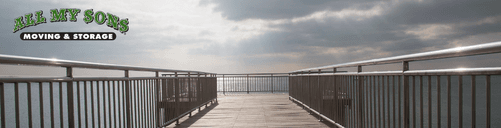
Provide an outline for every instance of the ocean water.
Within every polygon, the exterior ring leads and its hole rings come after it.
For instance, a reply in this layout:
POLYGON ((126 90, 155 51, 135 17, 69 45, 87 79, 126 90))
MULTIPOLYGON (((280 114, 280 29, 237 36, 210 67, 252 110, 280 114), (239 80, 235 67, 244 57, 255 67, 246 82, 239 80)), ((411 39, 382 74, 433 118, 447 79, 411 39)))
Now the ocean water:
POLYGON ((234 92, 232 93, 241 92, 247 92, 248 89, 251 92, 271 92, 273 89, 273 92, 288 92, 289 84, 288 85, 289 79, 290 78, 286 77, 249 77, 248 79, 245 77, 226 77, 224 79, 220 77, 216 80, 218 85, 217 91, 221 93, 224 91, 227 92, 234 92))

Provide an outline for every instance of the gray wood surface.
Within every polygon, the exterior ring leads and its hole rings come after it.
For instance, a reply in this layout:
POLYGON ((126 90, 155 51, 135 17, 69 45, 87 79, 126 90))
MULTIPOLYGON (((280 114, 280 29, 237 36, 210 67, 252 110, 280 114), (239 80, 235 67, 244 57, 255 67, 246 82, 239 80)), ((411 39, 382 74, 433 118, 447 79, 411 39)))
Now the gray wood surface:
POLYGON ((171 124, 167 127, 224 127, 228 128, 255 127, 261 128, 272 127, 333 127, 333 125, 326 122, 319 122, 315 116, 311 115, 305 110, 288 99, 288 94, 241 94, 239 95, 218 95, 218 103, 211 105, 207 108, 203 107, 201 112, 196 111, 192 113, 192 117, 188 119, 188 116, 184 117, 180 120, 180 125, 171 124))

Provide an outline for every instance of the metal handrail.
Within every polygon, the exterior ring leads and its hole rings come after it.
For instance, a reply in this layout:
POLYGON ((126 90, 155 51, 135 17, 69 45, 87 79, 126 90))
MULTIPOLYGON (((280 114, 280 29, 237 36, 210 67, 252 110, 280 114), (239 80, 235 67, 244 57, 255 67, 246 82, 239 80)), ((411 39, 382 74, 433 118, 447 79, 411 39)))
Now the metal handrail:
POLYGON ((488 75, 501 74, 501 67, 490 67, 488 68, 464 68, 442 69, 425 70, 407 71, 383 71, 361 72, 347 72, 332 74, 333 73, 313 74, 315 73, 307 74, 301 74, 296 76, 330 76, 334 75, 341 76, 354 76, 375 75, 426 75, 488 75))
POLYGON ((55 59, 42 58, 21 56, 9 55, 0 54, 0 63, 4 64, 25 65, 49 66, 72 67, 98 69, 126 70, 142 71, 165 72, 190 72, 204 74, 215 74, 213 73, 203 72, 199 71, 183 70, 165 69, 157 68, 151 68, 135 66, 123 65, 107 64, 101 63, 97 63, 78 61, 67 60, 55 59))
POLYGON ((237 73, 233 74, 217 74, 217 76, 224 76, 222 75, 231 76, 242 76, 247 75, 251 76, 258 75, 288 75, 288 73, 237 73))
POLYGON ((288 73, 298 73, 302 72, 315 71, 323 69, 327 69, 347 67, 363 66, 370 65, 388 64, 393 63, 398 63, 406 61, 408 62, 415 61, 419 61, 437 59, 465 56, 479 55, 483 54, 500 53, 501 51, 501 41, 489 43, 482 44, 469 46, 459 47, 441 50, 427 52, 411 54, 391 57, 375 59, 360 61, 331 65, 319 67, 303 69, 290 72, 288 73))

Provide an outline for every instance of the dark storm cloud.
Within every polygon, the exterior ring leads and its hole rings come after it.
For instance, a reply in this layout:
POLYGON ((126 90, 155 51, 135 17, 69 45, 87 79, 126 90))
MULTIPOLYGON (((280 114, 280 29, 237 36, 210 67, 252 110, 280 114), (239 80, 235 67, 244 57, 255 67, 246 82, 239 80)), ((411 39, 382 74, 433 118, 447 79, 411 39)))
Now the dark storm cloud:
MULTIPOLYGON (((501 25, 499 21, 492 23, 474 24, 482 19, 501 15, 501 1, 487 1, 463 0, 457 1, 439 0, 422 2, 406 1, 394 2, 386 1, 379 4, 383 9, 382 14, 361 20, 357 20, 358 16, 348 16, 342 19, 334 17, 323 19, 322 22, 313 19, 296 23, 288 22, 277 24, 271 24, 269 27, 281 30, 273 31, 241 41, 235 45, 226 46, 214 45, 201 49, 197 49, 195 53, 214 54, 218 51, 225 50, 233 55, 255 55, 287 53, 306 53, 300 58, 286 58, 290 61, 313 66, 321 64, 341 63, 358 60, 362 58, 369 59, 375 57, 391 56, 421 52, 430 47, 441 49, 446 48, 450 41, 473 35, 501 32, 501 25), (409 29, 417 28, 421 25, 432 25, 441 24, 450 25, 452 32, 447 34, 440 34, 437 38, 423 39, 419 36, 406 33, 409 29), (321 54, 308 48, 314 46, 329 48, 337 47, 350 48, 346 56, 338 57, 331 55, 321 54), (377 55, 378 53, 368 52, 354 53, 354 47, 361 48, 371 48, 380 50, 376 52, 391 54, 377 55), (462 23, 467 23, 467 25, 458 25, 462 23)), ((309 15, 315 12, 324 10, 337 11, 344 9, 368 10, 376 6, 378 2, 365 1, 317 1, 313 4, 306 1, 231 1, 214 0, 208 1, 217 4, 214 10, 230 20, 238 21, 248 19, 262 19, 266 20, 287 19, 309 15)), ((284 62, 283 58, 279 61, 270 58, 262 59, 243 60, 248 64, 258 64, 269 61, 284 62)), ((488 42, 477 42, 479 44, 488 42)), ((431 32, 423 32, 426 34, 431 32)))
POLYGON ((402 24, 408 25, 417 24, 444 23, 455 23, 469 21, 474 21, 479 20, 483 18, 500 15, 501 13, 501 8, 498 6, 501 5, 501 1, 497 0, 431 0, 433 1, 413 2, 402 2, 398 3, 394 6, 389 8, 383 18, 387 19, 389 22, 397 24, 397 25, 402 24))
POLYGON ((404 39, 396 41, 391 44, 387 45, 383 45, 382 49, 380 50, 385 51, 392 52, 397 55, 402 54, 408 54, 413 53, 420 52, 421 48, 424 48, 432 46, 440 45, 444 45, 446 44, 429 43, 432 42, 440 42, 440 40, 424 41, 414 38, 404 38, 404 39))
POLYGON ((365 20, 361 21, 357 21, 354 19, 349 18, 343 19, 332 18, 328 18, 323 22, 318 22, 313 20, 305 22, 284 24, 272 27, 277 27, 283 29, 285 33, 289 33, 293 35, 304 35, 302 36, 296 36, 293 38, 301 38, 308 42, 302 42, 314 46, 337 47, 342 47, 366 44, 373 42, 389 41, 393 40, 397 40, 409 36, 396 32, 397 31, 407 28, 405 27, 392 25, 379 18, 369 18, 365 20))
POLYGON ((264 19, 268 20, 290 18, 297 17, 301 17, 313 13, 313 12, 326 10, 337 11, 346 8, 371 9, 373 5, 372 0, 354 0, 346 1, 318 0, 255 0, 202 0, 200 3, 201 5, 205 5, 209 3, 213 3, 217 5, 214 11, 218 12, 222 12, 222 16, 232 20, 238 21, 248 19, 264 19))
POLYGON ((501 22, 499 22, 500 20, 494 23, 487 23, 479 25, 470 25, 463 27, 461 27, 457 29, 458 33, 455 35, 453 36, 459 37, 470 36, 468 35, 483 34, 492 33, 501 32, 501 22))
MULTIPOLYGON (((209 53, 213 50, 217 52, 217 49, 227 49, 233 51, 233 54, 253 54, 272 53, 297 52, 300 50, 308 50, 303 48, 312 46, 327 47, 346 47, 355 46, 372 47, 381 46, 383 41, 396 41, 408 38, 415 38, 415 36, 403 34, 400 32, 407 27, 397 26, 390 24, 378 18, 372 18, 362 21, 355 21, 355 19, 343 19, 329 18, 323 22, 311 21, 296 23, 288 23, 270 26, 270 27, 282 29, 282 31, 273 31, 248 39, 240 41, 234 48, 224 48, 232 46, 225 46, 223 47, 214 45, 212 48, 202 48, 210 51, 205 51, 209 53)), ((196 50, 199 52, 204 52, 204 50, 196 50)))

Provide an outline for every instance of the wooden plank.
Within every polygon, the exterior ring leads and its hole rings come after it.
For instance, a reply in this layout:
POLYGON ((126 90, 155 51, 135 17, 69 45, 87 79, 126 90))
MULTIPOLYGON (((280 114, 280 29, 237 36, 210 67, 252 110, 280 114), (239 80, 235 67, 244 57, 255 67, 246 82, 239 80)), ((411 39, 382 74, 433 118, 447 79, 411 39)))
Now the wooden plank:
POLYGON ((180 125, 170 125, 167 127, 335 127, 327 122, 319 122, 317 118, 316 118, 288 99, 288 94, 246 94, 244 95, 218 95, 218 103, 211 105, 200 112, 194 111, 193 116, 189 119, 187 115, 180 120, 180 125))

